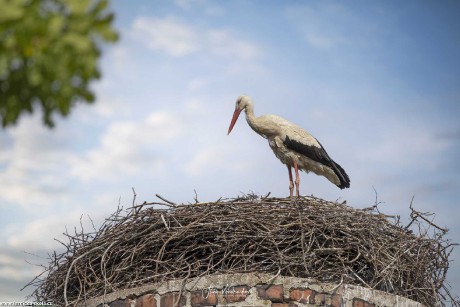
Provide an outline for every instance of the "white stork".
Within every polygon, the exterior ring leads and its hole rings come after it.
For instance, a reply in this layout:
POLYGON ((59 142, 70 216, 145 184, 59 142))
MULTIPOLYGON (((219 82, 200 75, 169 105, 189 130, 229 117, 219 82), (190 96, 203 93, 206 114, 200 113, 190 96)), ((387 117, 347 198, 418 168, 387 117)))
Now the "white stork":
POLYGON ((294 167, 296 176, 295 183, 297 196, 299 196, 299 186, 300 180, 298 170, 302 170, 308 173, 311 171, 326 178, 341 189, 349 188, 350 184, 350 179, 342 167, 331 159, 319 141, 306 131, 294 124, 276 115, 265 115, 258 117, 254 116, 253 103, 250 97, 246 96, 241 96, 237 99, 234 113, 228 131, 228 135, 231 132, 241 112, 245 109, 246 119, 250 127, 257 133, 268 140, 270 146, 276 156, 283 164, 287 165, 290 183, 289 187, 292 198, 294 186, 291 167, 294 167))

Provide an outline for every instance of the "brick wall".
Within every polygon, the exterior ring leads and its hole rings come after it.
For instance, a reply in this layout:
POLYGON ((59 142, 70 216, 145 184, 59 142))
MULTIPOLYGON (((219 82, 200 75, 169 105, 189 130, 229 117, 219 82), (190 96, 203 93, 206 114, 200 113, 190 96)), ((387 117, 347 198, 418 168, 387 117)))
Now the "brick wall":
POLYGON ((178 306, 191 307, 214 306, 259 306, 282 307, 310 306, 353 307, 399 306, 410 307, 422 307, 423 305, 408 299, 379 291, 351 285, 338 285, 315 282, 314 280, 290 277, 281 277, 268 274, 252 273, 238 274, 214 275, 198 278, 189 279, 185 284, 180 280, 173 280, 158 284, 147 285, 132 289, 127 289, 108 294, 104 297, 93 298, 86 302, 84 306, 137 307, 173 307, 178 306))

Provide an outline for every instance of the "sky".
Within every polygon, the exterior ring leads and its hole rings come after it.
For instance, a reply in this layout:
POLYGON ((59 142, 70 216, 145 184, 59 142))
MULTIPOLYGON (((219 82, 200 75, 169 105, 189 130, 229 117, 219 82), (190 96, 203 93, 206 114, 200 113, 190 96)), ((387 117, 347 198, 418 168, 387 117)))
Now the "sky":
MULTIPOLYGON (((155 193, 178 203, 194 202, 195 194, 201 202, 253 193, 283 197, 290 195, 287 169, 274 156, 266 141, 251 130, 242 115, 229 137, 227 131, 237 98, 241 94, 252 96, 256 115, 276 114, 298 124, 316 137, 334 160, 346 170, 351 180, 351 187, 342 191, 322 177, 301 172, 300 193, 330 200, 346 200, 351 207, 364 208, 381 201, 380 210, 387 214, 400 214, 403 221, 408 221, 410 201, 418 211, 435 213, 434 222, 450 229, 447 238, 460 243, 460 176, 460 12, 460 2, 456 1, 224 1, 197 0, 151 1, 112 1, 111 10, 116 14, 115 25, 122 37, 116 44, 104 46, 100 67, 103 77, 92 85, 97 97, 95 105, 79 103, 68 118, 55 117, 56 128, 43 128, 39 113, 23 116, 18 124, 0 132, 0 301, 22 301, 33 289, 18 291, 42 270, 37 264, 47 264, 47 254, 63 248, 54 238, 65 242, 64 231, 82 225, 89 231, 89 216, 98 227, 120 205, 130 207, 135 189, 137 203, 156 201, 155 193)), ((460 294, 460 247, 452 252, 449 279, 455 293, 460 294)))

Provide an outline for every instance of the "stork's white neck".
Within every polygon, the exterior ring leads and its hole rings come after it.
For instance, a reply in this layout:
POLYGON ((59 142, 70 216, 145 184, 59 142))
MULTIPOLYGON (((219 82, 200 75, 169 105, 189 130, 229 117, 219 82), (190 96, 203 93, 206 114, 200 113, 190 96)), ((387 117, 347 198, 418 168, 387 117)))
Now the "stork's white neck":
POLYGON ((272 133, 269 126, 265 125, 268 124, 264 122, 261 117, 256 117, 254 114, 254 110, 252 102, 248 102, 245 109, 246 117, 246 119, 250 127, 257 133, 265 138, 272 133))
POLYGON ((255 128, 253 127, 258 124, 256 124, 257 118, 254 114, 254 109, 253 105, 251 101, 248 101, 244 110, 246 115, 246 119, 251 128, 257 132, 255 128))

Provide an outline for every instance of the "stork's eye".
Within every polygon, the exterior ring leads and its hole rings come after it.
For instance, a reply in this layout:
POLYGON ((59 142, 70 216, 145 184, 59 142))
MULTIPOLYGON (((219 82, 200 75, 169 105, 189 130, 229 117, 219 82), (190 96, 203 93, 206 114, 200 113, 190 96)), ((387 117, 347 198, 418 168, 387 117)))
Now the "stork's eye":
POLYGON ((237 109, 240 105, 241 99, 238 99, 236 102, 235 108, 236 107, 237 109))

